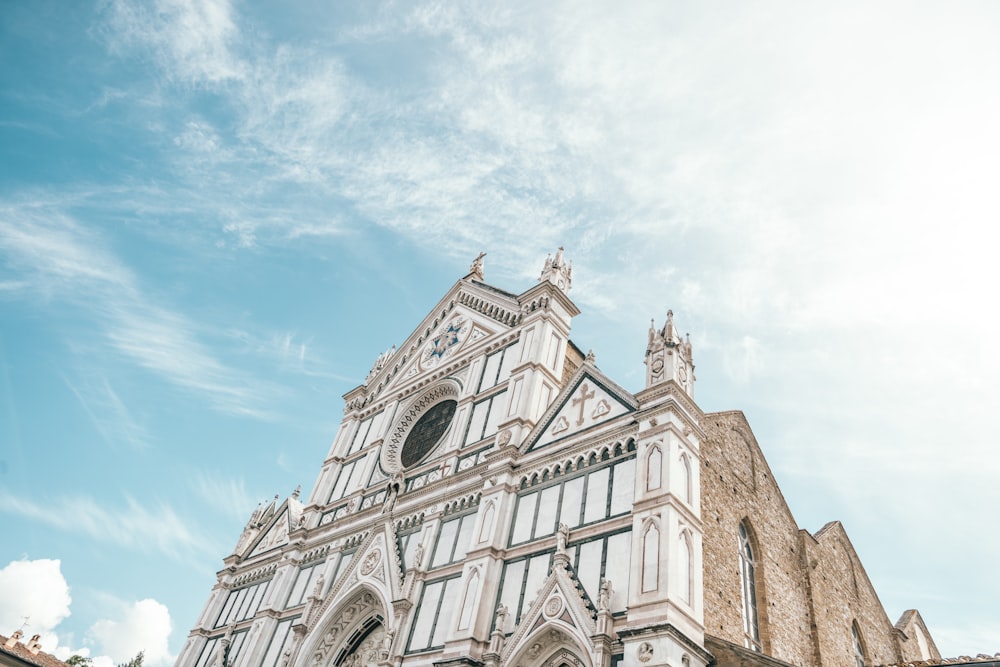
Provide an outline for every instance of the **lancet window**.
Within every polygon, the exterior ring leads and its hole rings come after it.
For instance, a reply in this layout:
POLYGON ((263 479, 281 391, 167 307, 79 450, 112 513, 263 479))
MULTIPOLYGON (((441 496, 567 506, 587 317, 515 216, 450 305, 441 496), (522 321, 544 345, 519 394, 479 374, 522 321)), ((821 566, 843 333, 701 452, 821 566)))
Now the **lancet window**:
POLYGON ((856 622, 853 622, 851 627, 855 667, 865 667, 865 660, 863 644, 858 627, 856 622))
POLYGON ((631 512, 634 492, 635 457, 614 464, 563 478, 539 489, 519 494, 514 515, 514 522, 510 544, 514 545, 545 537, 554 533, 560 523, 565 523, 570 529, 631 512))
POLYGON ((368 456, 363 455, 350 461, 343 463, 339 472, 337 480, 331 492, 328 502, 333 502, 342 498, 361 487, 363 474, 368 456))
POLYGON ((346 453, 348 456, 365 448, 377 439, 381 433, 384 412, 380 412, 367 418, 360 423, 358 428, 346 453))
POLYGON ((487 356, 477 393, 488 389, 502 383, 508 379, 510 372, 518 358, 519 344, 514 343, 487 356))
POLYGON ((214 627, 218 628, 253 617, 259 608, 272 580, 268 579, 230 591, 225 604, 217 619, 214 627))
POLYGON ((472 412, 464 442, 466 445, 480 441, 495 434, 499 423, 503 418, 507 391, 503 390, 473 404, 472 412))
POLYGON ((296 578, 289 595, 285 608, 290 608, 304 604, 315 587, 315 583, 323 570, 326 563, 325 561, 320 561, 312 564, 300 567, 296 574, 296 578))
POLYGON ((285 651, 290 648, 294 637, 291 628, 300 617, 297 616, 279 621, 271 638, 261 666, 262 667, 278 667, 280 661, 285 651))
POLYGON ((472 540, 476 517, 475 513, 467 513, 467 514, 442 522, 430 567, 435 568, 462 560, 472 540))
POLYGON ((460 599, 461 591, 460 576, 427 583, 424 587, 419 604, 415 607, 416 615, 411 628, 407 651, 413 652, 436 648, 443 646, 455 608, 455 602, 460 599))
POLYGON ((739 559, 742 594, 742 605, 744 632, 745 638, 744 643, 746 647, 757 651, 761 651, 758 614, 754 554, 745 520, 739 527, 739 559))
MULTIPOLYGON (((631 528, 569 545, 567 551, 579 581, 592 601, 596 604, 602 580, 607 579, 613 583, 610 604, 611 612, 621 612, 625 610, 629 580, 629 566, 631 559, 631 528)), ((504 566, 500 590, 499 603, 505 605, 509 611, 504 632, 510 632, 525 612, 550 572, 552 551, 541 553, 507 561, 504 566)))
POLYGON ((398 551, 400 555, 402 568, 405 570, 415 565, 414 559, 417 546, 419 545, 422 535, 420 527, 404 533, 400 533, 397 537, 398 551))

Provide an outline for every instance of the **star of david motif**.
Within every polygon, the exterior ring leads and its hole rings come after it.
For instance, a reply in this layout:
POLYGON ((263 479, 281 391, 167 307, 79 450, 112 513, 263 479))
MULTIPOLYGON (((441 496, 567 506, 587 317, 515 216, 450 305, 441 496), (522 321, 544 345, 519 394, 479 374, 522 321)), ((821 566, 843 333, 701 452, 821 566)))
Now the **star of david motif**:
POLYGON ((454 349, 460 346, 469 328, 464 317, 456 317, 439 334, 429 341, 424 353, 423 362, 428 366, 435 366, 454 349))

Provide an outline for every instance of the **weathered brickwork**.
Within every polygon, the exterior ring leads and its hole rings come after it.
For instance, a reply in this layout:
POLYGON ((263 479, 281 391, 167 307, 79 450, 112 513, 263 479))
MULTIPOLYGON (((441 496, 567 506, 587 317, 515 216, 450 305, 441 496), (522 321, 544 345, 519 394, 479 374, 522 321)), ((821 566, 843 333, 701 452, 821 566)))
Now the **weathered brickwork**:
MULTIPOLYGON (((745 642, 739 562, 738 528, 743 521, 749 528, 754 558, 762 653, 795 665, 823 667, 855 667, 855 657, 852 628, 856 622, 867 665, 890 664, 901 660, 940 657, 930 641, 924 657, 912 630, 892 626, 840 522, 832 522, 813 535, 797 526, 742 412, 708 413, 702 424, 707 437, 702 444, 702 501, 704 529, 705 633, 741 647, 745 642)), ((929 639, 917 612, 907 612, 901 622, 908 628, 918 625, 929 639)), ((747 655, 741 653, 738 662, 746 662, 747 655)))

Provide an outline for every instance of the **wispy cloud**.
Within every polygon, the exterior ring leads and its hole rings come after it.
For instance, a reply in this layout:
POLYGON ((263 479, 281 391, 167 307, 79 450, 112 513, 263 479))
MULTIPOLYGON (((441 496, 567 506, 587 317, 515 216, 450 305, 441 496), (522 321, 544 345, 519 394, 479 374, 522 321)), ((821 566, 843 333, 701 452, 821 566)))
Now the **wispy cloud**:
POLYGON ((101 376, 74 382, 64 374, 63 380, 77 398, 93 424, 106 443, 113 445, 123 443, 133 448, 142 449, 149 446, 149 434, 146 428, 137 421, 106 377, 101 376))
POLYGON ((168 503, 160 503, 151 508, 144 507, 127 495, 122 504, 112 507, 100 505, 88 496, 67 496, 35 502, 0 490, 0 512, 40 522, 71 534, 80 534, 100 542, 114 545, 142 553, 163 553, 182 562, 221 551, 220 545, 180 518, 168 503))
MULTIPOLYGON (((107 342, 117 351, 176 386, 208 397, 214 407, 223 412, 265 418, 269 415, 262 407, 265 395, 272 395, 277 389, 262 382, 253 382, 241 372, 223 365, 198 339, 200 328, 180 313, 155 304, 142 292, 132 271, 107 249, 98 235, 84 228, 57 206, 8 204, 0 210, 0 245, 9 266, 26 277, 18 283, 28 283, 34 291, 48 298, 62 299, 85 308, 99 319, 107 342)), ((121 412, 124 407, 108 386, 103 392, 111 407, 121 412)), ((140 435, 133 421, 126 420, 127 440, 140 435)))
POLYGON ((248 493, 243 479, 221 478, 200 470, 191 477, 190 482, 192 489, 211 507, 230 517, 246 520, 257 502, 248 493))

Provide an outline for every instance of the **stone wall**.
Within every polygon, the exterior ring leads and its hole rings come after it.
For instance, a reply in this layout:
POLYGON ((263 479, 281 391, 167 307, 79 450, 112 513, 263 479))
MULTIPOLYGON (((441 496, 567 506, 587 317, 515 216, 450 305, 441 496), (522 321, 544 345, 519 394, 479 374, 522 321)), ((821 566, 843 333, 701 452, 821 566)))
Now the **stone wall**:
POLYGON ((706 436, 701 446, 702 473, 701 482, 704 553, 705 634, 739 646, 744 646, 738 542, 739 523, 747 521, 754 550, 761 645, 765 654, 782 661, 806 667, 855 667, 852 628, 856 621, 869 665, 891 664, 918 654, 914 627, 919 625, 934 658, 933 642, 916 612, 899 620, 911 631, 892 626, 840 522, 832 522, 813 535, 797 526, 742 412, 707 413, 702 423, 706 436))

